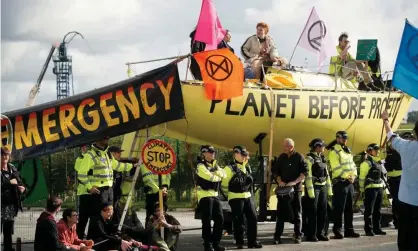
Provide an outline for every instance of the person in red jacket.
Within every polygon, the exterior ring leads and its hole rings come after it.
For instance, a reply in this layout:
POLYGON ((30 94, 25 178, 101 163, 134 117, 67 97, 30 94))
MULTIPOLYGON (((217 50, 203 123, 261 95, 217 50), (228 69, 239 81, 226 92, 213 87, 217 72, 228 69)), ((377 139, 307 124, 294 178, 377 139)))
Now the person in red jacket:
POLYGON ((75 209, 70 208, 63 211, 63 218, 59 221, 57 225, 58 231, 59 242, 76 250, 85 251, 91 250, 94 243, 92 240, 79 240, 76 230, 76 225, 78 221, 78 215, 75 209))

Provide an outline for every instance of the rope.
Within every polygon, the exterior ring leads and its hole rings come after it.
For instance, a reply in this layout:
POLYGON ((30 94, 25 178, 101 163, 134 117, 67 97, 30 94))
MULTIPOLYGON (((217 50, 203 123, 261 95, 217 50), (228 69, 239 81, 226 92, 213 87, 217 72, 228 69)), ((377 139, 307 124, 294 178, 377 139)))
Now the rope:
POLYGON ((140 64, 145 63, 161 61, 165 60, 178 59, 176 60, 180 59, 182 60, 187 57, 191 56, 190 52, 189 54, 178 56, 169 57, 156 59, 152 60, 141 61, 133 62, 127 62, 126 65, 140 64))

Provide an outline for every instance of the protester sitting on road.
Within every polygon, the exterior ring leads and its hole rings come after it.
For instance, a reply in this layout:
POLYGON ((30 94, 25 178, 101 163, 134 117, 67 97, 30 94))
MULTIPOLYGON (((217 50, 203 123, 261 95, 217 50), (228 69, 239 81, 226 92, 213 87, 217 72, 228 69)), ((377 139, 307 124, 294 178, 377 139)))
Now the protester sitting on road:
POLYGON ((276 46, 272 38, 268 34, 269 30, 269 26, 263 22, 259 22, 256 27, 256 34, 248 37, 244 43, 241 48, 241 53, 247 63, 251 65, 252 72, 254 73, 254 78, 259 79, 262 77, 262 72, 261 67, 264 65, 272 65, 273 63, 279 66, 284 66, 286 63, 285 59, 280 57, 279 56, 276 46))
POLYGON ((163 208, 163 212, 160 211, 160 205, 158 201, 155 205, 154 215, 150 216, 150 219, 148 220, 146 228, 147 232, 151 233, 151 243, 158 246, 160 251, 173 251, 177 250, 177 246, 179 238, 179 234, 181 233, 181 226, 178 220, 174 216, 167 214, 167 207, 164 203, 163 208), (164 241, 160 235, 160 227, 164 227, 164 241))
POLYGON ((14 230, 14 220, 18 213, 19 208, 22 212, 22 196, 26 191, 19 173, 13 165, 9 163, 10 157, 11 152, 8 147, 2 147, 1 150, 1 229, 3 233, 4 251, 9 251, 13 250, 12 245, 12 237, 14 230))
MULTIPOLYGON (((144 248, 142 243, 134 240, 124 240, 121 236, 121 234, 118 230, 118 225, 111 220, 113 215, 113 205, 105 203, 102 206, 101 214, 98 216, 92 217, 89 224, 88 234, 88 238, 93 240, 96 243, 94 249, 96 251, 120 250, 126 251, 135 246, 140 248, 144 248)), ((145 250, 149 249, 147 246, 145 250)))
MULTIPOLYGON (((387 136, 393 147, 401 156, 402 170, 402 177, 400 183, 398 198, 399 200, 398 217, 398 246, 399 250, 418 250, 418 243, 417 239, 418 233, 418 198, 417 194, 418 188, 418 141, 402 139, 402 138, 392 132, 389 120, 389 114, 386 109, 381 116, 383 120, 387 136)), ((417 136, 418 134, 418 120, 415 124, 414 131, 417 136)))
POLYGON ((55 215, 61 210, 62 200, 57 197, 52 196, 47 201, 46 211, 42 212, 40 216, 37 220, 34 243, 34 251, 49 251, 64 250, 75 251, 76 249, 65 245, 59 241, 58 236, 57 225, 55 219, 55 215))
POLYGON ((68 246, 77 250, 84 251, 91 250, 94 243, 92 240, 79 240, 76 230, 76 225, 78 221, 78 215, 75 209, 70 208, 63 211, 63 217, 57 224, 59 241, 66 246, 68 246))

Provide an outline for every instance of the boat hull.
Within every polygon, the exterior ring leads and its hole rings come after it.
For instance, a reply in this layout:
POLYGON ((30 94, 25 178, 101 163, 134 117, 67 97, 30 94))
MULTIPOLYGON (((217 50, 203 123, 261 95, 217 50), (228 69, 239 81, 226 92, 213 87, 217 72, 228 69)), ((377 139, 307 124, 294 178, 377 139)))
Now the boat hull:
MULTIPOLYGON (((263 155, 268 155, 270 137, 271 111, 274 106, 273 133, 273 155, 279 155, 283 150, 282 146, 284 138, 292 138, 295 142, 296 150, 306 154, 309 150, 308 144, 314 138, 321 138, 327 142, 333 141, 337 131, 344 130, 348 132, 349 136, 348 146, 355 152, 364 151, 369 143, 380 143, 382 132, 382 121, 380 115, 386 106, 390 112, 390 120, 395 130, 406 114, 412 101, 411 97, 402 93, 396 93, 360 92, 353 90, 344 90, 338 91, 318 89, 305 89, 301 90, 291 89, 278 89, 270 90, 257 88, 245 87, 243 96, 223 101, 213 101, 205 99, 203 87, 199 84, 183 83, 182 88, 186 118, 159 125, 149 129, 148 132, 150 137, 165 136, 196 144, 210 144, 217 148, 230 149, 238 144, 244 145, 252 154, 258 150, 258 146, 253 139, 260 133, 268 133, 263 142, 263 155)), ((125 150, 131 149, 132 144, 135 133, 125 134, 123 146, 125 150)), ((137 150, 142 140, 137 140, 137 150)), ((124 155, 130 154, 127 150, 124 155)), ((146 135, 144 130, 141 135, 146 135)))

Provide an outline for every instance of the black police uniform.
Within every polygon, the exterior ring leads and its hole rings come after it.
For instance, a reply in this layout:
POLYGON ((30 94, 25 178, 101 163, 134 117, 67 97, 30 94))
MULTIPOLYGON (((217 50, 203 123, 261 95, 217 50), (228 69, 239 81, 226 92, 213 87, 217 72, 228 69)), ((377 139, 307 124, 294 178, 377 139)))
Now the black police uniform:
MULTIPOLYGON (((401 175, 392 177, 388 175, 388 181, 389 189, 392 199, 392 205, 393 223, 395 227, 396 228, 397 228, 398 222, 398 213, 399 201, 398 196, 401 177, 401 175)), ((388 173, 388 174, 394 171, 402 171, 401 157, 399 153, 395 150, 392 148, 388 146, 387 149, 385 161, 385 167, 388 173)))
MULTIPOLYGON (((229 203, 233 217, 234 235, 236 242, 238 248, 243 248, 244 240, 244 225, 245 227, 244 214, 247 221, 247 232, 248 248, 262 248, 262 245, 257 240, 257 217, 254 202, 252 198, 251 188, 253 184, 253 179, 251 175, 251 171, 245 166, 245 172, 239 168, 246 164, 234 160, 234 162, 230 164, 228 168, 232 171, 233 175, 232 177, 227 177, 228 182, 229 203), (237 198, 232 197, 230 193, 238 194, 237 198), (240 196, 244 195, 244 197, 240 196)), ((248 156, 249 154, 245 148, 241 146, 237 146, 233 148, 234 153, 238 153, 244 156, 248 156)))
MULTIPOLYGON (((219 244, 222 237, 223 224, 224 220, 221 202, 217 195, 221 184, 221 179, 213 174, 224 169, 222 169, 216 164, 216 160, 214 160, 210 163, 206 161, 203 157, 198 158, 198 163, 196 171, 196 183, 198 191, 198 210, 201 214, 202 228, 202 238, 204 241, 204 251, 223 251, 226 249, 219 244), (211 223, 212 219, 214 223, 212 231, 211 223), (207 170, 212 174, 208 175, 207 170)), ((215 151, 213 147, 208 145, 203 145, 201 148, 201 153, 209 152, 213 153, 215 151)))
POLYGON ((306 155, 311 164, 311 175, 307 175, 305 179, 305 201, 303 211, 307 218, 307 224, 305 228, 305 233, 310 241, 315 241, 320 240, 325 241, 329 240, 325 235, 325 227, 327 219, 327 206, 328 194, 330 193, 331 189, 330 179, 327 168, 327 161, 325 157, 322 153, 315 153, 313 150, 318 146, 325 146, 324 142, 320 139, 314 139, 310 144, 312 151, 306 155), (309 195, 314 196, 312 199, 309 195))

